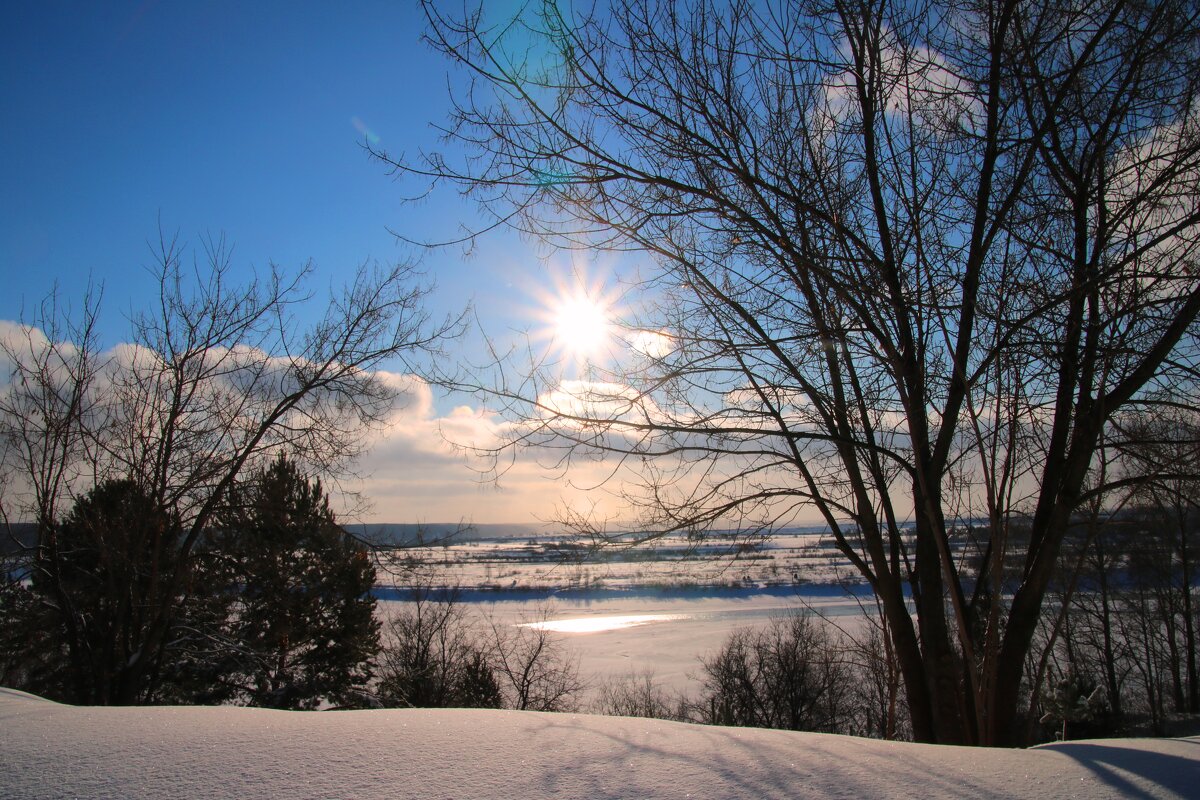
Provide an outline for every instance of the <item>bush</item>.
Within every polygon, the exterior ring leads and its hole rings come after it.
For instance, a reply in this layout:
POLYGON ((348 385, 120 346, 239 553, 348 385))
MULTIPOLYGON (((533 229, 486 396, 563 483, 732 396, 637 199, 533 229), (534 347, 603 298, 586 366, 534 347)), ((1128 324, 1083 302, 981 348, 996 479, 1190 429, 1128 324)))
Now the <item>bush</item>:
POLYGON ((431 599, 429 589, 422 587, 414 590, 412 600, 390 619, 385 628, 385 639, 379 655, 376 692, 379 700, 385 707, 468 707, 499 708, 504 704, 499 685, 486 648, 466 623, 464 613, 454 594, 442 600, 431 599))
POLYGON ((805 613, 773 620, 766 628, 735 630, 718 652, 703 661, 704 686, 697 710, 700 720, 711 724, 785 729, 798 731, 843 732, 852 725, 855 686, 849 669, 842 659, 843 649, 826 628, 805 613))
POLYGON ((541 625, 545 618, 513 627, 492 622, 490 642, 492 661, 507 707, 518 710, 561 712, 576 710, 580 696, 586 687, 579 673, 578 658, 562 646, 562 640, 541 625))
POLYGON ((646 671, 603 681, 598 687, 592 706, 593 713, 611 716, 638 717, 690 721, 689 704, 685 696, 672 694, 656 683, 654 673, 646 671))
POLYGON ((437 600, 426 586, 413 591, 412 600, 398 611, 385 628, 385 640, 378 662, 377 697, 385 707, 487 707, 542 711, 573 711, 584 688, 578 669, 578 659, 562 647, 561 640, 536 625, 511 626, 492 621, 487 627, 476 627, 468 621, 454 591, 437 600))

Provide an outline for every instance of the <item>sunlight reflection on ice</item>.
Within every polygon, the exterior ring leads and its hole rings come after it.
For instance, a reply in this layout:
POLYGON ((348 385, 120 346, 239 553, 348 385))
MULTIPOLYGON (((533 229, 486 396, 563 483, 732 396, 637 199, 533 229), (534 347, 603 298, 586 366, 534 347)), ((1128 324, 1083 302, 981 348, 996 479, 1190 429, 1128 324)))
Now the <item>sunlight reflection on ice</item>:
POLYGON ((520 626, 563 633, 592 633, 623 629, 652 623, 684 620, 692 617, 688 614, 640 614, 638 615, 603 616, 584 617, 552 620, 521 624, 520 626))

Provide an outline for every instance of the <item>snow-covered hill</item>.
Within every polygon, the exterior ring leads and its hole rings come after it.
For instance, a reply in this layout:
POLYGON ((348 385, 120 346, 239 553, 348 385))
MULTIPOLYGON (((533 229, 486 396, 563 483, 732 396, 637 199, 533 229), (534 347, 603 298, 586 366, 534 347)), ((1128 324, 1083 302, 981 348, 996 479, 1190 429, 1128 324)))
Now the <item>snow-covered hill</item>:
POLYGON ((63 706, 11 690, 0 690, 0 797, 11 798, 329 798, 717 798, 1026 797, 1031 798, 1200 797, 1200 739, 1091 741, 1012 751, 902 744, 827 735, 698 726, 640 719, 477 710, 412 710, 333 712, 289 712, 235 708, 104 708, 63 706))

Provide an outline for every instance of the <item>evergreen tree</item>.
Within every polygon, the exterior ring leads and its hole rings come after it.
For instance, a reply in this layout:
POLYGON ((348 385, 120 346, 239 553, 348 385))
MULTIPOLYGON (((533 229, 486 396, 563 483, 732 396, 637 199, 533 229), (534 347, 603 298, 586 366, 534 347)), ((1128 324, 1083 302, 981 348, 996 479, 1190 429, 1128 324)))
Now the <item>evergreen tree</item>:
POLYGON ((454 692, 456 706, 467 708, 503 708, 503 696, 495 672, 484 651, 472 647, 463 661, 454 692))
POLYGON ((1056 736, 1063 741, 1068 740, 1068 724, 1092 723, 1104 716, 1107 710, 1103 686, 1069 668, 1067 672, 1054 686, 1053 692, 1043 699, 1044 714, 1040 720, 1043 724, 1053 724, 1061 727, 1056 736))
POLYGON ((105 480, 78 499, 63 521, 49 524, 25 575, 9 576, 0 594, 0 645, 6 652, 0 660, 0 672, 5 682, 57 700, 82 704, 128 704, 144 702, 152 695, 157 672, 146 664, 152 663, 159 643, 151 624, 152 617, 161 616, 170 621, 167 631, 173 631, 178 599, 167 581, 175 567, 173 552, 180 531, 175 517, 162 509, 134 480, 105 480))
POLYGON ((369 665, 379 646, 379 626, 374 617, 375 600, 370 594, 376 575, 367 549, 338 526, 320 482, 307 480, 293 463, 282 457, 244 483, 235 486, 200 557, 199 579, 209 582, 209 597, 199 592, 190 612, 201 619, 191 654, 182 654, 176 686, 206 702, 225 699, 257 706, 296 709, 312 709, 324 702, 340 705, 352 704, 370 677, 369 665))
POLYGON ((53 699, 66 700, 63 683, 68 673, 63 667, 63 638, 49 607, 43 602, 44 598, 23 582, 24 575, 5 575, 0 582, 0 686, 19 688, 53 699))

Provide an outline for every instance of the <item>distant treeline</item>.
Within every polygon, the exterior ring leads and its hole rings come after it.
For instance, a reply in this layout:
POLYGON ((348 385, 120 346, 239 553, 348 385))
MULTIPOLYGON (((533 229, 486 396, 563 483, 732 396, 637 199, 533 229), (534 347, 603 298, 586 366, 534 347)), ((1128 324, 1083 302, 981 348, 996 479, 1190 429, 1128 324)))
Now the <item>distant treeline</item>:
MULTIPOLYGON (((458 544, 465 542, 557 537, 565 538, 577 535, 552 523, 356 523, 342 526, 351 534, 370 544, 383 547, 458 544)), ((772 535, 794 535, 828 533, 828 528, 824 523, 776 528, 772 535)), ((731 529, 704 531, 703 538, 745 537, 746 531, 731 529)), ((634 531, 613 530, 604 533, 602 538, 618 540, 625 535, 642 535, 634 531)), ((962 524, 971 524, 968 519, 962 524)))
POLYGON ((343 526, 348 532, 371 545, 384 547, 453 544, 474 541, 530 538, 551 535, 554 531, 552 527, 542 524, 477 524, 455 523, 356 523, 343 526))

